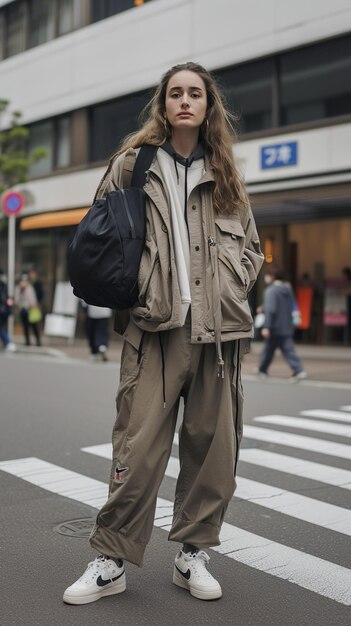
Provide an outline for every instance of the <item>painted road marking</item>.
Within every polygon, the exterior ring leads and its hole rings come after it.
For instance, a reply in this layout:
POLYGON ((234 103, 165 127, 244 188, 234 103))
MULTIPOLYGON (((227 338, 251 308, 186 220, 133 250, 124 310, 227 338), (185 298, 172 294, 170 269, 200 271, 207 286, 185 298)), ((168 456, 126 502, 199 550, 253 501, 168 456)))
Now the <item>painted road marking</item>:
MULTIPOLYGON (((345 605, 351 605, 351 570, 336 564, 286 546, 228 524, 224 523, 220 534, 221 545, 212 549, 230 558, 273 576, 287 580, 311 591, 345 605)), ((106 484, 36 458, 27 458, 1 462, 0 469, 54 493, 97 508, 101 507, 101 501, 105 501, 108 488, 106 484), (82 485, 82 493, 77 493, 78 485, 82 485), (71 489, 74 482, 74 495, 71 489)), ((158 497, 155 518, 155 525, 168 531, 170 527, 170 519, 173 508, 172 502, 158 497)))
MULTIPOLYGON (((292 492, 252 480, 240 477, 238 481, 235 497, 251 502, 255 504, 324 528, 351 536, 351 510, 327 503, 292 492)), ((166 470, 165 475, 176 480, 180 471, 179 459, 171 455, 166 470)), ((111 459, 111 445, 104 444, 100 446, 93 446, 82 450, 92 453, 98 448, 99 456, 109 455, 104 458, 111 459)))
POLYGON ((285 426, 292 428, 298 428, 298 429, 315 431, 351 438, 351 426, 347 426, 339 424, 331 424, 314 420, 292 417, 281 415, 268 415, 266 416, 261 416, 253 418, 255 421, 274 425, 285 426))
POLYGON ((240 477, 235 495, 237 497, 275 511, 327 529, 342 533, 349 536, 351 535, 351 510, 347 509, 292 492, 255 481, 240 477))
POLYGON ((262 449, 248 448, 243 448, 240 452, 240 462, 248 463, 290 474, 347 489, 351 489, 351 471, 317 463, 268 451, 262 449))
MULTIPOLYGON (((242 448, 240 452, 240 460, 249 463, 261 466, 328 484, 346 489, 351 489, 351 472, 347 470, 305 460, 260 449, 250 448, 242 448)), ((112 444, 108 443, 82 448, 82 451, 111 460, 112 458, 112 444)), ((177 478, 179 471, 179 462, 175 457, 171 457, 168 466, 169 476, 177 478)), ((315 441, 322 441, 318 440, 308 439, 308 443, 315 441)), ((264 433, 271 432, 264 429, 264 433)), ((309 448, 315 450, 315 446, 309 448)))
POLYGON ((252 439, 267 442, 314 452, 351 460, 351 446, 344 444, 332 442, 328 440, 321 439, 288 433, 270 429, 262 428, 256 426, 244 425, 244 439, 252 439))
POLYGON ((34 457, 0 462, 0 469, 53 493, 75 500, 93 507, 100 508, 106 500, 108 495, 108 485, 99 481, 85 476, 34 457))
MULTIPOLYGON (((237 488, 235 492, 235 498, 239 498, 278 512, 321 527, 348 535, 351 535, 351 510, 330 504, 292 492, 242 477, 238 477, 237 488)), ((179 472, 179 460, 174 457, 170 457, 166 471, 166 476, 177 479, 179 472)))
MULTIPOLYGON (((221 545, 210 549, 255 569, 285 580, 346 605, 351 605, 351 593, 349 585, 351 570, 287 546, 283 545, 224 522, 220 534, 221 545)), ((165 516, 155 520, 155 525, 167 531, 171 529, 171 517, 167 518, 167 509, 164 510, 165 516)))
POLYGON ((341 412, 343 411, 337 411, 318 409, 313 409, 311 410, 305 410, 300 412, 300 415, 310 417, 315 417, 321 419, 336 421, 341 421, 351 423, 351 413, 341 412))
POLYGON ((107 444, 102 444, 85 447, 81 448, 81 450, 87 453, 104 458, 109 459, 112 463, 112 443, 105 443, 107 444))

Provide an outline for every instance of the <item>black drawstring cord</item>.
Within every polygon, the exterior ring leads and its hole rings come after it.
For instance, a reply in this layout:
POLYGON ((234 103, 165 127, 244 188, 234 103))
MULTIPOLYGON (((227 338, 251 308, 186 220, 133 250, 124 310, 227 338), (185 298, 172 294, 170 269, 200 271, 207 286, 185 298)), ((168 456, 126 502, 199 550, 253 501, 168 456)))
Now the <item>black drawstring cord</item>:
POLYGON ((176 172, 177 179, 177 183, 179 186, 179 174, 177 164, 176 153, 174 153, 173 156, 174 163, 176 172))
POLYGON ((162 376, 163 396, 163 408, 166 408, 166 404, 165 385, 165 364, 164 349, 160 330, 158 333, 160 348, 161 352, 162 366, 162 376))
POLYGON ((188 195, 187 191, 188 177, 188 169, 189 165, 188 164, 188 159, 186 159, 185 164, 185 186, 184 193, 185 191, 184 204, 184 214, 186 222, 187 222, 187 205, 188 195))

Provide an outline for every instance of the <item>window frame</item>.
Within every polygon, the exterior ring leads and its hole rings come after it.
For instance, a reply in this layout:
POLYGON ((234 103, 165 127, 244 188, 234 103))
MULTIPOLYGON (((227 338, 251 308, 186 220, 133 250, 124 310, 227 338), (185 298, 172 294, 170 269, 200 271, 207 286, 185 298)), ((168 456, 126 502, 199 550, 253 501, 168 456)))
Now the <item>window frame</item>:
MULTIPOLYGON (((52 35, 43 42, 30 45, 30 11, 32 0, 18 0, 0 8, 0 19, 2 23, 2 30, 3 36, 0 42, 0 61, 16 56, 21 53, 35 48, 70 33, 88 24, 85 5, 88 0, 84 0, 84 5, 78 5, 79 0, 71 0, 72 6, 72 10, 71 29, 64 33, 60 33, 59 24, 59 16, 60 0, 49 0, 49 6, 52 6, 52 35), (17 52, 8 54, 8 13, 15 7, 19 7, 22 6, 24 14, 23 23, 23 48, 17 52)), ((36 2, 39 0, 33 0, 36 2)))

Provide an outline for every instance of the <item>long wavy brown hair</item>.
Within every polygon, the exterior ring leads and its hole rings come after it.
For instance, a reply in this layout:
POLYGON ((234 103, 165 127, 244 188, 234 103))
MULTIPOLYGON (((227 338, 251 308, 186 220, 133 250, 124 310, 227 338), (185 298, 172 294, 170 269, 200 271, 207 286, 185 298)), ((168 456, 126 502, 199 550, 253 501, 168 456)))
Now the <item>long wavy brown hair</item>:
POLYGON ((142 127, 137 131, 125 137, 117 154, 124 152, 127 148, 137 148, 144 144, 161 145, 172 136, 172 129, 169 124, 165 124, 165 105, 167 86, 171 77, 181 71, 186 70, 198 74, 204 82, 207 94, 207 107, 206 118, 201 127, 201 139, 208 155, 214 172, 215 184, 213 194, 213 202, 215 210, 219 213, 226 214, 244 210, 248 207, 248 199, 244 183, 234 161, 233 152, 233 144, 237 139, 235 128, 236 118, 225 106, 223 96, 212 75, 201 65, 191 62, 188 62, 171 67, 163 76, 152 98, 141 114, 142 127))

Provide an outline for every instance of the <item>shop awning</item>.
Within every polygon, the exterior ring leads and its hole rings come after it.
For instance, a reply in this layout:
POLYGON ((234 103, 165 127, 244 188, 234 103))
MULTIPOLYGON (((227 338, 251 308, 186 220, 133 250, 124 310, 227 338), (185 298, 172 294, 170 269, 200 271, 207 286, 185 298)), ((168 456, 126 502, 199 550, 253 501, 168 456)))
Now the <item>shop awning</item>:
POLYGON ((77 225, 86 214, 89 209, 87 208, 80 208, 78 209, 74 209, 63 211, 55 211, 33 215, 31 216, 22 218, 20 224, 20 230, 29 230, 49 228, 77 225))
POLYGON ((351 216, 351 184, 315 187, 276 191, 251 195, 252 208, 257 226, 265 226, 277 224, 288 224, 296 222, 341 218, 351 216))

